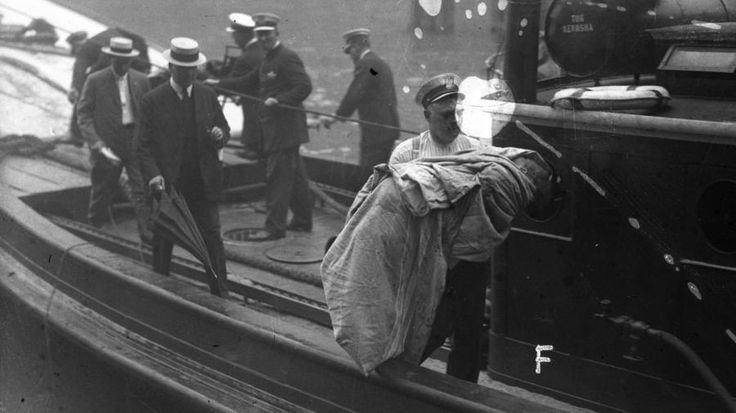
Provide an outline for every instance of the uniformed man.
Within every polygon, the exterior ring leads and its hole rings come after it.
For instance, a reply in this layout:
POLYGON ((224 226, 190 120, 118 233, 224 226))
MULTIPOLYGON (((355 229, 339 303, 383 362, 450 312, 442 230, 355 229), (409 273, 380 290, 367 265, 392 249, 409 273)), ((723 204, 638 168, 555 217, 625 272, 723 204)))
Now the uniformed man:
MULTIPOLYGON (((230 72, 220 79, 205 79, 206 84, 214 85, 250 96, 258 96, 258 88, 253 86, 248 87, 243 81, 243 77, 260 66, 265 54, 261 45, 254 35, 255 22, 250 15, 239 13, 233 13, 229 15, 230 25, 226 30, 231 33, 233 40, 241 50, 240 56, 236 59, 230 72)), ((259 101, 244 98, 240 100, 243 117, 243 123, 241 135, 241 142, 244 148, 238 155, 247 159, 256 159, 260 157, 261 149, 261 128, 259 122, 259 112, 262 106, 259 101)))
MULTIPOLYGON (((490 272, 489 262, 474 262, 459 260, 447 272, 445 289, 436 313, 432 331, 422 359, 429 357, 449 336, 453 336, 453 346, 448 356, 447 374, 472 382, 477 382, 480 365, 482 325, 485 307, 485 294, 490 272)), ((478 148, 479 144, 478 140, 470 138, 461 133, 456 117, 456 107, 460 78, 452 73, 445 73, 432 78, 422 85, 415 98, 415 102, 424 108, 424 116, 428 123, 429 129, 421 134, 398 145, 391 155, 390 164, 406 162, 421 158, 454 154, 459 151, 478 148)))
MULTIPOLYGON (((400 124, 397 107, 397 101, 392 72, 387 64, 370 49, 369 30, 364 28, 359 28, 345 32, 343 36, 345 43, 343 51, 350 56, 355 66, 353 79, 335 114, 342 117, 349 117, 357 110, 360 119, 366 121, 385 125, 394 128, 383 128, 361 124, 360 157, 360 165, 368 169, 367 174, 375 164, 388 162, 394 143, 399 137, 398 128, 400 124)), ((335 121, 325 119, 323 124, 328 125, 335 121)))
POLYGON ((313 199, 300 153, 300 145, 309 141, 306 114, 303 110, 303 101, 310 95, 312 88, 311 81, 299 56, 280 42, 278 29, 279 17, 270 13, 253 14, 256 35, 265 52, 265 57, 259 68, 244 77, 244 87, 258 87, 260 98, 264 101, 260 119, 263 136, 263 153, 266 160, 266 184, 267 215, 264 229, 250 232, 246 239, 253 241, 271 240, 285 237, 286 230, 307 232, 312 230, 312 217, 313 199), (287 225, 287 214, 290 209, 294 215, 287 225))
POLYGON ((421 157, 449 155, 462 150, 473 149, 479 147, 479 141, 461 133, 456 116, 456 108, 460 79, 456 74, 446 73, 435 76, 423 84, 415 97, 415 102, 424 109, 424 116, 428 123, 429 129, 415 137, 404 141, 397 146, 391 155, 389 164, 407 162, 421 157))

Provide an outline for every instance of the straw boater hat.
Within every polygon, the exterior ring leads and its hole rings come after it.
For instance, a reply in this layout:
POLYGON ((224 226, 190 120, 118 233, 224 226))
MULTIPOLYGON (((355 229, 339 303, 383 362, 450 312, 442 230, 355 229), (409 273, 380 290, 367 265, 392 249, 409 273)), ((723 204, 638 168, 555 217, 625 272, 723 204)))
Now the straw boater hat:
POLYGON ((280 21, 280 17, 272 13, 257 13, 253 15, 253 19, 255 22, 255 31, 272 31, 277 29, 278 24, 280 21))
POLYGON ((186 67, 195 67, 205 63, 207 60, 204 54, 200 53, 198 42, 190 38, 182 37, 178 37, 171 40, 171 47, 162 53, 163 57, 170 63, 174 65, 186 67))
POLYGON ((114 56, 123 57, 135 57, 139 55, 139 51, 133 48, 133 43, 131 39, 123 37, 111 37, 109 46, 105 46, 101 49, 103 53, 114 56))
POLYGON ((453 73, 445 73, 433 77, 423 84, 415 97, 415 102, 426 109, 430 104, 449 97, 458 95, 460 81, 460 77, 453 73))
POLYGON ((255 23, 253 19, 250 15, 242 13, 232 13, 228 16, 231 23, 230 26, 226 28, 227 33, 228 32, 243 31, 247 30, 251 30, 255 27, 255 23))

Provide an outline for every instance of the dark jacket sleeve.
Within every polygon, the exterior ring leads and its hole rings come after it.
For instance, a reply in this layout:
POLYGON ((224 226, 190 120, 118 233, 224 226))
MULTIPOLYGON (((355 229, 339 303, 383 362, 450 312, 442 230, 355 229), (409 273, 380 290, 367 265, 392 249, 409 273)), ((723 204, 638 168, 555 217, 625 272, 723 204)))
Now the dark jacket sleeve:
POLYGON ((96 79, 89 77, 84 85, 80 99, 76 106, 77 116, 77 122, 80 131, 84 139, 88 144, 91 149, 98 149, 104 145, 95 128, 95 120, 94 116, 96 107, 97 83, 96 79))
MULTIPOLYGON (((242 91, 257 90, 259 83, 258 65, 247 73, 236 76, 221 79, 218 85, 223 88, 240 92, 242 91)), ((235 67, 232 74, 235 75, 235 67)), ((245 70, 244 67, 239 70, 245 70)))
POLYGON ((153 142, 155 131, 153 120, 155 113, 155 105, 152 98, 152 91, 143 96, 141 103, 141 111, 140 124, 137 129, 136 144, 135 145, 141 172, 145 184, 147 184, 152 178, 161 174, 161 173, 154 159, 152 151, 153 142))
POLYGON ((358 106, 360 102, 364 100, 370 86, 371 75, 369 66, 362 61, 359 61, 354 70, 354 76, 352 81, 336 112, 337 116, 347 117, 351 116, 358 106))
POLYGON ((303 63, 296 53, 291 52, 284 55, 284 60, 280 68, 280 76, 288 81, 288 87, 275 96, 266 96, 276 98, 279 103, 292 106, 298 106, 308 97, 312 90, 311 80, 307 74, 303 63))

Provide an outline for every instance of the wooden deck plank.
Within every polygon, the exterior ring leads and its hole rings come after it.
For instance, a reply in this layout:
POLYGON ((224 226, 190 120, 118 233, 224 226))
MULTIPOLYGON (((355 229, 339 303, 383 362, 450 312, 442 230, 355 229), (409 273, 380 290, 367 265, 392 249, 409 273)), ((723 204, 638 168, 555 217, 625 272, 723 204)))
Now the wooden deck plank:
POLYGON ((13 156, 0 161, 0 181, 12 188, 17 196, 23 196, 36 193, 54 191, 89 185, 89 177, 85 174, 47 159, 18 157, 13 156))

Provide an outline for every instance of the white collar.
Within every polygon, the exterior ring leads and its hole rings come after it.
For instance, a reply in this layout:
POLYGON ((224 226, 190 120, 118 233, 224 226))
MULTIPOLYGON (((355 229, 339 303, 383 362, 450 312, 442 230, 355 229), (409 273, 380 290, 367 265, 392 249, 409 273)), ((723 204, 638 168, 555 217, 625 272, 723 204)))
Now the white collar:
POLYGON ((258 39, 255 37, 254 37, 242 48, 246 48, 251 45, 258 42, 258 39))
POLYGON ((126 80, 128 75, 128 74, 127 70, 122 76, 118 76, 118 75, 113 68, 111 64, 110 69, 110 70, 114 77, 117 81, 126 80))
POLYGON ((369 49, 367 49, 363 51, 359 57, 359 59, 361 59, 370 52, 372 51, 369 49))
MULTIPOLYGON (((175 92, 180 98, 181 99, 183 99, 184 95, 184 89, 174 81, 173 77, 170 77, 169 83, 172 88, 175 92)), ((189 85, 186 89, 186 95, 187 97, 191 97, 192 85, 189 85)))

